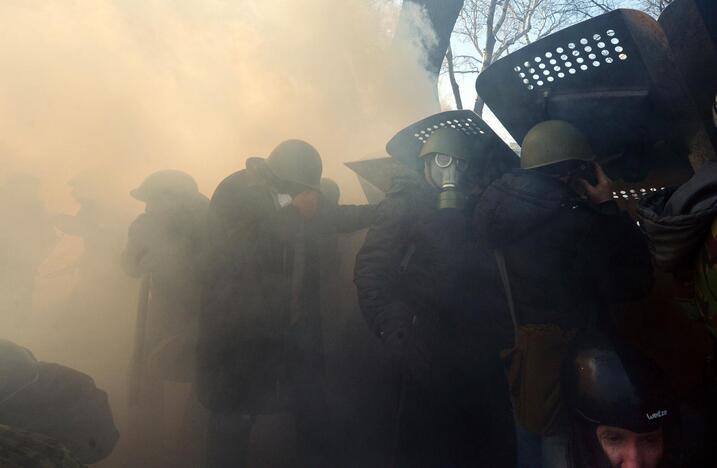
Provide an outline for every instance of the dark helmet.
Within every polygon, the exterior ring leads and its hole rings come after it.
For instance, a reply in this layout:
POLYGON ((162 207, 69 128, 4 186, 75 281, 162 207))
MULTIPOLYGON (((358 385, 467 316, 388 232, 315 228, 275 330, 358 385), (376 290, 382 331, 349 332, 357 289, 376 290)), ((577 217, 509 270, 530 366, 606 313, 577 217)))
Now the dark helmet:
POLYGON ((38 378, 39 374, 39 368, 38 363, 30 351, 14 343, 7 340, 0 339, 0 405, 8 400, 19 392, 35 382, 38 378))
POLYGON ((320 183, 321 193, 327 200, 333 204, 338 204, 340 199, 341 191, 340 193, 340 188, 337 183, 333 180, 329 178, 322 178, 320 183))
POLYGON ((290 183, 316 190, 320 190, 320 185, 322 170, 322 160, 317 150, 311 145, 305 141, 293 139, 282 142, 273 150, 267 159, 267 166, 274 176, 281 181, 290 183))
POLYGON ((578 339, 563 364, 562 389, 564 399, 572 415, 573 427, 571 450, 575 466, 603 466, 594 462, 604 456, 594 431, 601 425, 616 427, 638 433, 648 433, 662 428, 667 433, 676 418, 676 409, 665 379, 660 369, 651 361, 632 348, 600 334, 592 334, 578 339))
POLYGON ((163 170, 154 173, 147 177, 138 188, 134 189, 130 193, 132 197, 138 200, 146 202, 154 196, 160 194, 167 194, 180 196, 185 195, 194 195, 198 194, 198 188, 195 180, 188 174, 184 172, 176 170, 163 170))

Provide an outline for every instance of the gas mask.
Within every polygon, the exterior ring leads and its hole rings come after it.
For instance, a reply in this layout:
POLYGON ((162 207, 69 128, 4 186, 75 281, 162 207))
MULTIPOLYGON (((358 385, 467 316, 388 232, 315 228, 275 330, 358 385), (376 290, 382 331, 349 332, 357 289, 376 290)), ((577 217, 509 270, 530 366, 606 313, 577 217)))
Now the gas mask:
POLYGON ((465 196, 462 192, 468 167, 468 162, 463 159, 457 158, 450 155, 439 153, 435 153, 425 158, 425 176, 428 182, 435 187, 440 190, 439 199, 439 209, 454 208, 458 209, 462 208, 465 200, 465 196))

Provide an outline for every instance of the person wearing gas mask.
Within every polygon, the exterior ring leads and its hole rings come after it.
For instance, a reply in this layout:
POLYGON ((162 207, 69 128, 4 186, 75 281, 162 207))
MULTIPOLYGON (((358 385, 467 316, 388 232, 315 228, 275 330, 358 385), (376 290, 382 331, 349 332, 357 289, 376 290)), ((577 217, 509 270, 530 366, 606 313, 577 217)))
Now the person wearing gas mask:
POLYGON ((323 160, 315 148, 302 140, 288 140, 278 145, 266 159, 249 158, 244 169, 226 178, 215 191, 209 208, 209 242, 205 263, 198 343, 197 383, 200 402, 211 411, 207 444, 207 468, 247 466, 250 451, 249 442, 254 423, 263 415, 290 415, 295 421, 298 454, 291 460, 291 466, 337 466, 326 452, 331 445, 324 389, 320 304, 320 242, 322 230, 330 226, 337 232, 349 232, 363 228, 372 222, 375 207, 336 205, 328 202, 319 194, 323 160))
POLYGON ((565 417, 559 391, 559 369, 567 347, 576 333, 588 327, 609 327, 611 305, 641 299, 649 293, 653 280, 652 269, 645 239, 635 222, 619 209, 613 199, 613 184, 595 161, 595 156, 587 140, 578 129, 565 121, 545 121, 530 130, 522 143, 521 169, 505 174, 485 190, 476 204, 474 223, 478 238, 495 251, 502 284, 496 292, 508 303, 515 334, 514 346, 504 353, 518 431, 518 466, 565 466, 565 417))
POLYGON ((683 452, 681 447, 679 407, 673 399, 663 374, 655 364, 625 343, 613 340, 604 335, 595 333, 579 338, 571 348, 564 362, 561 381, 570 420, 568 462, 569 468, 648 468, 688 466, 683 464, 683 452))
POLYGON ((379 213, 356 259, 355 278, 361 310, 368 324, 395 358, 402 372, 402 387, 397 405, 396 467, 439 467, 514 466, 514 432, 509 400, 498 358, 506 328, 498 325, 504 319, 490 315, 502 304, 485 302, 494 298, 486 290, 500 287, 491 253, 472 240, 470 221, 476 195, 488 181, 515 163, 517 158, 493 133, 473 131, 472 123, 487 129, 476 114, 460 111, 435 115, 400 132, 388 145, 389 155, 417 168, 416 177, 395 178, 393 187, 379 206, 379 213), (425 138, 413 139, 420 129, 433 129, 425 138), (452 121, 460 116, 461 127, 452 121))
POLYGON ((129 419, 134 461, 137 465, 197 466, 198 454, 190 452, 190 441, 200 432, 202 416, 195 396, 191 394, 186 404, 186 415, 179 441, 168 441, 166 436, 174 432, 167 430, 165 419, 166 403, 178 389, 170 387, 168 383, 187 385, 192 382, 197 317, 199 312, 200 289, 199 282, 200 256, 205 243, 206 216, 209 200, 199 192, 196 182, 189 174, 175 170, 162 170, 149 175, 140 186, 130 192, 132 198, 145 203, 145 211, 130 225, 126 246, 121 259, 126 274, 142 280, 137 317, 134 355, 130 372, 129 419))

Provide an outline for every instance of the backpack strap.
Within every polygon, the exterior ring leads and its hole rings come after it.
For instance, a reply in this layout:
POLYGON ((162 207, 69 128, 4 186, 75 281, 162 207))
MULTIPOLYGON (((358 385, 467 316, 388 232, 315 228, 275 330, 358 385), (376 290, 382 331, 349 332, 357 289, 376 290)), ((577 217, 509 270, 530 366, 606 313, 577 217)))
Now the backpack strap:
POLYGON ((519 326, 514 302, 504 253, 500 250, 495 249, 494 253, 499 273, 503 285, 514 330, 514 343, 518 343, 518 328, 519 326))

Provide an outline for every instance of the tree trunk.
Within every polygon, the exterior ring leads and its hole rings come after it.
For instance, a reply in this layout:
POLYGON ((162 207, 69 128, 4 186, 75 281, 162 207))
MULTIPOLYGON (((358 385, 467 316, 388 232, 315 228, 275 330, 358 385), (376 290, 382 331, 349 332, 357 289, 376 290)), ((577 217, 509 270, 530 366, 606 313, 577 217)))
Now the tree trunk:
POLYGON ((463 109, 463 105, 461 96, 460 92, 460 88, 455 76, 454 63, 452 51, 450 45, 446 53, 446 58, 448 69, 448 73, 457 109, 463 109))

